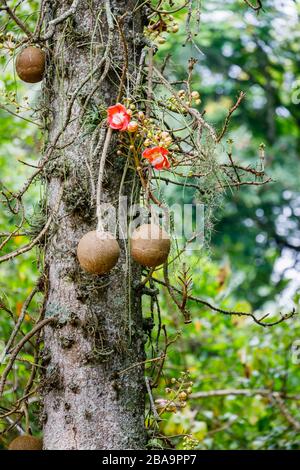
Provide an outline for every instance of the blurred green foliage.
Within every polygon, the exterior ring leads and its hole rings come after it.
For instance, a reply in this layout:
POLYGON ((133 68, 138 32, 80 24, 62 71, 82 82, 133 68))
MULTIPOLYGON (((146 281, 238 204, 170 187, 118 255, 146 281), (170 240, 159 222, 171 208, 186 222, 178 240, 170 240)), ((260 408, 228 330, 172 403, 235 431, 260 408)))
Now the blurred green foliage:
MULTIPOLYGON (((300 195, 299 190, 300 168, 299 162, 300 122, 299 91, 300 68, 298 59, 300 50, 299 3, 264 1, 264 10, 257 14, 238 1, 219 1, 203 2, 199 33, 192 43, 186 43, 185 25, 181 14, 176 14, 181 27, 176 35, 168 35, 166 43, 160 47, 156 59, 163 62, 167 54, 171 55, 165 72, 170 81, 186 80, 187 66, 190 56, 198 59, 193 76, 192 89, 199 91, 202 101, 199 111, 206 110, 205 118, 220 130, 228 110, 234 103, 240 91, 246 92, 246 97, 232 118, 228 136, 234 143, 224 143, 224 150, 232 149, 233 159, 238 164, 253 164, 257 158, 260 144, 266 144, 266 172, 275 181, 263 187, 243 187, 238 191, 228 191, 222 206, 215 214, 217 219, 211 238, 210 260, 195 254, 180 260, 191 266, 193 277, 193 294, 225 309, 240 311, 257 311, 258 317, 270 312, 270 318, 281 310, 287 313, 294 305, 299 310, 300 195)), ((183 371, 190 370, 194 392, 224 389, 263 388, 300 394, 299 365, 292 364, 292 344, 299 339, 299 320, 294 319, 271 328, 262 328, 244 317, 229 317, 206 309, 198 304, 189 305, 193 320, 192 325, 184 325, 176 308, 164 290, 163 319, 172 338, 179 328, 182 332, 180 338, 169 349, 164 378, 156 397, 169 399, 163 388, 172 386, 171 377, 178 379, 183 371)), ((259 396, 250 397, 230 396, 188 400, 186 408, 176 413, 164 413, 160 428, 165 435, 192 434, 188 446, 204 449, 299 449, 299 432, 289 423, 273 400, 259 396)), ((168 201, 172 204, 183 196, 182 190, 178 186, 168 187, 168 201)), ((287 401, 287 407, 293 416, 299 419, 298 402, 287 401)), ((195 193, 187 187, 184 192, 184 202, 195 202, 195 193)), ((185 438, 169 439, 177 447, 184 446, 185 438)), ((177 278, 180 264, 173 271, 172 282, 179 287, 177 278)))
MULTIPOLYGON (((10 242, 1 250, 1 255, 21 247, 30 241, 30 234, 34 220, 34 215, 38 209, 42 191, 39 183, 32 185, 24 198, 24 212, 26 216, 24 224, 19 231, 18 227, 22 221, 22 215, 13 215, 8 208, 3 195, 9 196, 9 191, 18 191, 32 172, 32 168, 25 164, 36 165, 39 157, 41 137, 38 127, 24 119, 35 120, 34 110, 37 105, 39 86, 29 86, 16 79, 14 68, 15 53, 12 41, 5 41, 0 50, 0 184, 1 201, 0 222, 0 244, 4 239, 6 233, 16 230, 19 235, 12 238, 10 242), (14 115, 6 111, 11 110, 14 115), (18 118, 18 114, 24 118, 18 118)), ((0 355, 3 353, 4 346, 21 311, 24 302, 39 275, 38 266, 41 254, 35 249, 0 266, 0 301, 10 311, 0 308, 0 355)), ((25 348, 9 377, 10 386, 1 398, 0 409, 1 416, 21 397, 30 375, 30 365, 33 360, 33 348, 29 342, 25 348)), ((6 447, 8 442, 19 433, 17 428, 2 436, 3 431, 11 426, 14 421, 18 421, 18 415, 13 414, 0 421, 0 448, 6 447)), ((32 303, 25 317, 22 329, 23 334, 28 332, 32 326, 32 320, 36 319, 42 299, 39 294, 32 303)), ((29 1, 22 4, 23 21, 35 23, 38 1, 29 1)), ((30 422, 33 433, 39 433, 39 428, 37 411, 39 406, 38 400, 32 395, 30 410, 30 422)), ((1 12, 0 24, 1 30, 5 26, 15 39, 19 37, 21 31, 11 22, 7 23, 5 15, 1 12)), ((0 376, 7 362, 0 366, 0 376)), ((20 422, 22 426, 24 429, 24 422, 20 422)), ((22 336, 17 335, 18 341, 22 336)))
MULTIPOLYGON (((192 88, 200 92, 202 103, 199 109, 206 112, 206 118, 220 130, 225 117, 240 91, 246 92, 246 97, 233 116, 227 138, 234 140, 232 145, 224 143, 224 150, 232 149, 233 159, 238 164, 252 164, 256 162, 260 143, 266 144, 266 173, 273 178, 273 182, 260 188, 242 187, 238 192, 229 190, 223 209, 216 214, 218 221, 214 228, 212 241, 215 256, 220 258, 224 252, 228 256, 234 272, 240 273, 235 279, 240 292, 257 308, 268 300, 275 300, 285 287, 292 272, 274 272, 274 264, 280 257, 291 258, 290 267, 299 268, 300 237, 299 210, 300 196, 299 192, 300 110, 299 102, 300 90, 300 67, 298 58, 300 51, 299 3, 291 1, 284 2, 264 1, 264 10, 258 15, 238 1, 217 1, 203 2, 200 29, 194 43, 186 43, 183 16, 178 18, 181 22, 180 32, 175 35, 169 35, 165 44, 159 48, 158 59, 162 61, 168 53, 170 58, 166 71, 171 80, 186 80, 187 63, 191 56, 198 59, 193 78, 192 88)), ((178 199, 179 189, 175 186, 172 200, 178 199)), ((192 192, 185 191, 186 199, 194 200, 192 192)))
MULTIPOLYGON (((192 393, 185 408, 174 413, 163 413, 159 431, 167 436, 189 434, 197 449, 299 449, 299 431, 295 430, 282 414, 272 398, 256 395, 249 397, 227 395, 229 396, 206 398, 193 398, 193 393, 229 389, 268 389, 289 394, 299 394, 300 387, 299 364, 293 364, 292 355, 292 343, 299 340, 300 330, 299 321, 294 320, 271 327, 264 328, 253 323, 251 319, 245 317, 227 316, 221 313, 213 312, 189 300, 188 305, 193 320, 191 324, 185 326, 181 316, 164 288, 161 293, 163 321, 166 325, 169 339, 173 339, 180 334, 176 341, 168 350, 164 372, 158 388, 153 390, 154 399, 170 400, 170 394, 166 389, 175 387, 170 380, 180 379, 182 372, 189 371, 192 384, 192 393)), ((189 265, 193 274, 193 295, 208 300, 224 309, 248 312, 252 310, 251 306, 243 296, 239 297, 238 292, 230 293, 230 273, 224 283, 224 270, 217 264, 208 259, 202 258, 200 263, 197 255, 192 254, 186 261, 189 265)), ((297 401, 289 400, 286 405, 294 417, 299 419, 299 407, 297 401)), ((184 446, 184 440, 181 436, 169 439, 179 449, 184 446)), ((178 286, 178 272, 174 271, 171 281, 173 285, 178 286)), ((150 309, 149 304, 145 309, 145 316, 150 309)), ((160 351, 164 347, 161 338, 160 351)))

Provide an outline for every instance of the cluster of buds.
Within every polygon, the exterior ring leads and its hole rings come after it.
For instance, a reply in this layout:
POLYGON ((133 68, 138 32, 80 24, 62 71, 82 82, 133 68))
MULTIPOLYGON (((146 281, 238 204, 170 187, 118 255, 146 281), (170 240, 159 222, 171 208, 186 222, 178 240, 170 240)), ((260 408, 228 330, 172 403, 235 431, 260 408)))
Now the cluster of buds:
POLYGON ((6 53, 8 52, 11 57, 14 53, 15 47, 15 41, 14 37, 12 33, 8 32, 9 33, 4 33, 0 34, 0 49, 4 49, 6 53))
POLYGON ((147 148, 152 147, 160 147, 166 149, 170 152, 175 152, 179 150, 178 145, 174 141, 171 134, 167 130, 162 130, 154 123, 153 119, 144 119, 143 124, 140 129, 140 134, 143 139, 143 146, 147 148))
POLYGON ((179 410, 186 407, 188 398, 192 391, 193 382, 188 380, 190 375, 186 372, 182 372, 180 379, 172 378, 170 382, 170 386, 165 388, 165 393, 171 397, 167 399, 158 398, 155 402, 157 410, 161 415, 164 412, 171 412, 175 413, 179 410))
POLYGON ((155 129, 149 129, 148 127, 148 131, 146 128, 146 136, 147 136, 144 142, 144 147, 148 147, 151 145, 157 145, 161 146, 165 148, 169 148, 173 144, 173 140, 169 132, 155 129))
POLYGON ((188 114, 186 109, 176 97, 172 95, 166 100, 166 104, 165 104, 167 108, 168 109, 173 112, 184 115, 188 114))
POLYGON ((185 90, 181 89, 183 90, 179 90, 178 95, 179 98, 184 101, 186 105, 190 107, 191 106, 194 104, 196 105, 200 105, 201 103, 200 95, 198 91, 193 91, 189 93, 185 90))
POLYGON ((196 449, 200 442, 191 435, 186 435, 188 436, 184 436, 183 441, 183 450, 192 450, 196 449))
MULTIPOLYGON (((132 142, 133 138, 135 140, 139 139, 145 149, 142 153, 142 157, 148 160, 151 165, 157 170, 161 170, 170 168, 170 163, 167 156, 169 153, 169 149, 173 144, 173 140, 169 132, 160 130, 154 123, 152 119, 148 119, 142 111, 138 111, 130 99, 126 99, 123 104, 117 103, 116 105, 109 107, 107 111, 108 119, 108 123, 111 128, 122 132, 126 131, 130 134, 134 134, 134 136, 130 138, 131 144, 129 147, 130 150, 134 150, 134 146, 132 142)), ((174 145, 172 150, 178 150, 178 146, 174 145)), ((121 155, 123 151, 119 150, 117 154, 121 155)))
POLYGON ((186 106, 191 107, 196 105, 197 106, 201 104, 200 95, 198 91, 193 91, 190 93, 184 90, 180 90, 177 94, 177 96, 171 96, 167 99, 166 104, 167 107, 170 111, 185 115, 187 114, 186 106))
POLYGON ((22 111, 28 111, 31 109, 28 103, 28 98, 27 96, 23 97, 23 103, 21 104, 17 101, 16 96, 16 92, 14 91, 8 91, 0 90, 0 97, 4 102, 5 105, 13 106, 15 108, 15 112, 18 114, 22 111))
POLYGON ((179 30, 179 26, 172 15, 167 13, 163 13, 158 16, 160 17, 155 17, 149 24, 146 29, 145 33, 150 39, 155 40, 160 44, 165 44, 166 40, 163 33, 177 33, 179 30))

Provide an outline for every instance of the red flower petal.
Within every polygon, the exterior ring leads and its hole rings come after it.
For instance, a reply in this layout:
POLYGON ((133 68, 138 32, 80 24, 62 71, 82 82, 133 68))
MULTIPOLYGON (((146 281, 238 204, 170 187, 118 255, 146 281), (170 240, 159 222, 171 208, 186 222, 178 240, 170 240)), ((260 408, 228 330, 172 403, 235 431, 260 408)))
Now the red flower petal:
POLYGON ((165 156, 169 154, 169 152, 166 148, 162 147, 157 147, 162 155, 165 156))
POLYGON ((144 159, 145 158, 148 159, 150 163, 152 163, 155 169, 160 170, 166 168, 166 169, 170 168, 170 163, 166 155, 170 154, 169 153, 169 152, 166 148, 157 146, 156 147, 145 149, 142 155, 144 159), (155 163, 160 156, 161 160, 157 163, 155 163))
POLYGON ((124 105, 117 103, 116 105, 110 106, 107 110, 107 118, 109 125, 112 129, 114 129, 122 131, 126 130, 131 118, 130 117, 124 105))
POLYGON ((118 104, 108 107, 107 112, 111 115, 120 112, 124 112, 124 114, 127 114, 127 110, 126 110, 125 106, 119 103, 116 103, 118 104))
POLYGON ((150 159, 151 157, 151 149, 145 149, 142 154, 143 158, 150 159))
POLYGON ((164 161, 162 161, 162 162, 155 165, 154 164, 154 168, 158 170, 162 170, 164 167, 164 161))
POLYGON ((167 157, 165 157, 164 162, 164 168, 169 169, 170 167, 171 166, 169 161, 167 157))

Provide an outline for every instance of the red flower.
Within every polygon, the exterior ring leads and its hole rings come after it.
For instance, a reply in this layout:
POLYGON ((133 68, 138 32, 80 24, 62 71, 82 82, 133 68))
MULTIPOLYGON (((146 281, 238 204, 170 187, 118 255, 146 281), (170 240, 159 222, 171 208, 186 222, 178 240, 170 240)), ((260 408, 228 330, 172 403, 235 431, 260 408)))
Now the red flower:
POLYGON ((155 147, 144 150, 143 154, 142 155, 143 157, 149 160, 149 161, 155 169, 160 170, 166 169, 170 168, 170 163, 167 157, 169 153, 169 152, 166 148, 157 146, 155 147))
POLYGON ((127 130, 128 125, 131 118, 126 109, 122 104, 118 103, 116 105, 112 106, 107 109, 107 117, 109 125, 112 129, 123 131, 127 130))

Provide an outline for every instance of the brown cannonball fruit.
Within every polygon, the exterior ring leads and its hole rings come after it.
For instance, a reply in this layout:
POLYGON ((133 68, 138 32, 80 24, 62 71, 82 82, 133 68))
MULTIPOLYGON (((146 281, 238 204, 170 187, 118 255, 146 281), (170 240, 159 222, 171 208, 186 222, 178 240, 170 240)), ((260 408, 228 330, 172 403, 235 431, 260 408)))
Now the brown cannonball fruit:
POLYGON ((107 232, 90 231, 83 236, 79 242, 77 249, 77 257, 82 268, 86 271, 93 274, 104 274, 109 272, 114 267, 118 260, 120 253, 120 249, 117 241, 116 241, 111 233, 107 232))
POLYGON ((159 225, 153 224, 146 224, 142 225, 134 231, 131 237, 131 256, 141 265, 149 267, 155 267, 161 265, 167 260, 169 253, 171 244, 169 235, 159 225))
POLYGON ((21 435, 23 436, 19 436, 13 440, 10 444, 8 448, 8 450, 42 450, 43 447, 43 443, 41 439, 28 435, 21 435))
POLYGON ((37 47, 29 46, 22 50, 17 57, 16 62, 16 71, 19 77, 24 81, 28 83, 35 83, 40 82, 43 78, 44 73, 45 69, 45 62, 46 60, 44 51, 37 47))

